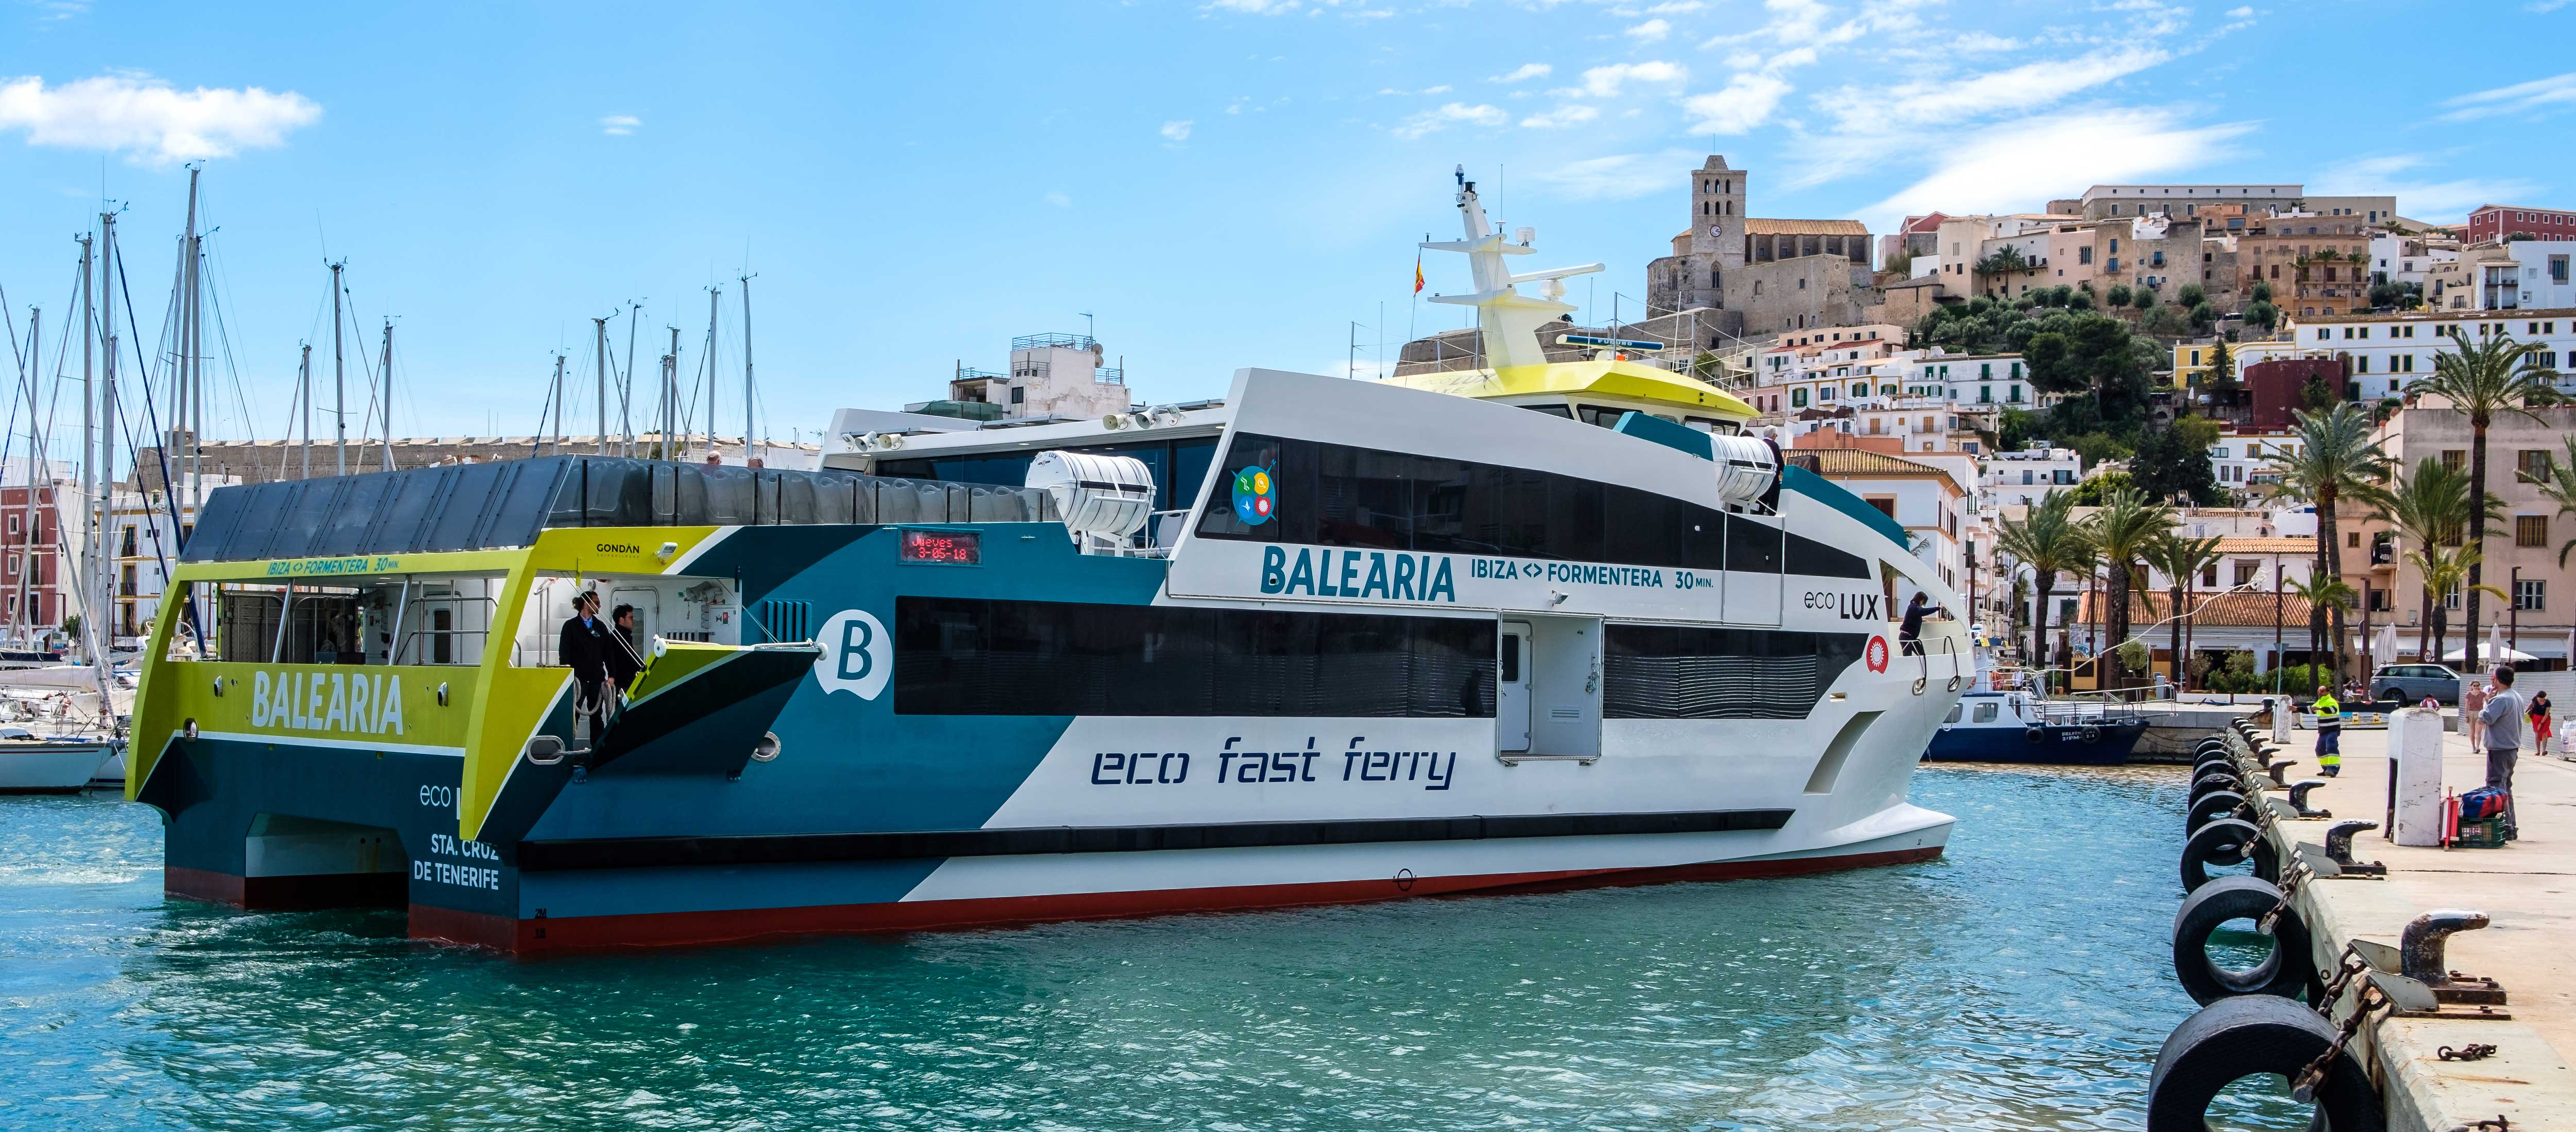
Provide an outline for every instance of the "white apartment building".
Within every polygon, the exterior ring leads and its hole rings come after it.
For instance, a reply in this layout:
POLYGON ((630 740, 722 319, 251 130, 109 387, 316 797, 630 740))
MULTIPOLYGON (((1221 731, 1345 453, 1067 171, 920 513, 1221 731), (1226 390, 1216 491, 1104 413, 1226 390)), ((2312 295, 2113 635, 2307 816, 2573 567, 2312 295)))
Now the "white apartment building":
MULTIPOLYGON (((2239 369, 2258 362, 2299 357, 2343 358, 2349 379, 2358 382, 2365 399, 2402 395, 2410 385, 2434 372, 2434 356, 2456 349, 2449 333, 2454 327, 2475 343, 2497 334, 2509 334, 2517 341, 2541 344, 2537 363, 2565 371, 2576 367, 2576 301, 2565 307, 2508 311, 2419 311, 2390 314, 2349 314, 2294 317, 2285 322, 2282 339, 2240 344, 2234 356, 2239 369)), ((2558 385, 2562 393, 2576 394, 2576 376, 2563 376, 2558 385)))
POLYGON ((2072 489, 2083 477, 2081 456, 2073 449, 2050 447, 2041 442, 2021 450, 1992 453, 1983 466, 1979 509, 1984 514, 2006 506, 2018 507, 2031 505, 2058 491, 2072 489))
POLYGON ((2431 247, 2422 238, 2378 234, 2370 239, 2371 272, 2374 283, 2412 284, 2425 286, 2435 265, 2456 262, 2460 254, 2457 248, 2431 247))
POLYGON ((2300 443, 2294 434, 2282 432, 2222 434, 2209 448, 2214 477, 2219 486, 2241 492, 2260 492, 2266 485, 2279 482, 2270 457, 2294 457, 2300 449, 2300 443))
MULTIPOLYGON (((1963 591, 1966 587, 1964 545, 1972 509, 1972 493, 1950 468, 1857 448, 1830 448, 1801 451, 1816 458, 1822 477, 1845 488, 1905 527, 1914 554, 1938 572, 1946 584, 1963 591)), ((1899 595, 1900 604, 1909 595, 1899 595)))

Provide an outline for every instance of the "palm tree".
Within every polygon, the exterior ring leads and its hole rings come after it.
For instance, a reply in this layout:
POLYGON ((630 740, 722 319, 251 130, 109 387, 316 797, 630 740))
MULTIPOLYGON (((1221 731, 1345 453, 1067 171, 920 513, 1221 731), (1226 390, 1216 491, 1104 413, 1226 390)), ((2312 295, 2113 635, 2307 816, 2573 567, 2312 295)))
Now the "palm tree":
MULTIPOLYGON (((2427 592, 2445 598, 2465 580, 2469 566, 2478 555, 2477 548, 2467 545, 2457 545, 2447 549, 2438 544, 2428 544, 2421 551, 2407 551, 2406 560, 2423 578, 2427 592)), ((2429 639, 2421 658, 2428 663, 2438 663, 2443 655, 2442 646, 2447 630, 2447 605, 2428 602, 2426 608, 2429 639)))
MULTIPOLYGON (((2351 586, 2332 576, 2314 573, 2307 579, 2288 582, 2285 587, 2292 595, 2300 597, 2310 605, 2309 629, 2310 633, 2310 672, 2316 673, 2316 656, 2325 651, 2323 638, 2326 628, 2325 611, 2333 610, 2333 622, 2339 628, 2341 624, 2340 611, 2354 603, 2355 592, 2351 586)), ((2321 683, 2337 683, 2341 674, 2340 641, 2336 641, 2335 678, 2320 677, 2321 683)))
POLYGON ((2003 521, 1997 535, 1997 547, 2033 570, 2035 593, 2031 651, 2026 663, 2034 667, 2046 667, 2047 610, 2058 573, 2078 568, 2084 537, 2079 525, 2072 520, 2073 492, 2060 490, 2029 507, 2023 519, 2003 521))
MULTIPOLYGON (((2390 461, 2374 431, 2368 411, 2351 402, 2339 402, 2322 411, 2297 411, 2292 434, 2299 443, 2294 453, 2266 457, 2278 478, 2269 493, 2309 502, 2315 506, 2319 527, 2316 574, 2331 582, 2342 578, 2336 518, 2337 502, 2348 499, 2376 508, 2386 493, 2380 486, 2390 461)), ((2326 606, 2334 645, 2333 659, 2337 677, 2342 674, 2343 607, 2326 606)))
MULTIPOLYGON (((2551 462, 2542 478, 2522 477, 2536 485, 2541 495, 2558 505, 2558 516, 2576 514, 2576 435, 2563 438, 2564 450, 2562 457, 2551 462)), ((2564 567, 2571 550, 2576 550, 2576 537, 2571 537, 2559 550, 2558 562, 2564 567)))
MULTIPOLYGON (((2557 375, 2551 367, 2540 365, 2536 356, 2541 343, 2516 343, 2509 334, 2498 333, 2476 343, 2456 326, 2449 332, 2457 349, 2435 355, 2435 373, 2415 388, 2448 400, 2450 408, 2469 417, 2473 436, 2470 460, 2471 515, 2484 516, 2487 511, 2487 458, 2489 429, 2498 413, 2518 414, 2539 423, 2536 407, 2559 401, 2553 383, 2557 375)), ((2468 561, 2464 624, 2473 636, 2479 622, 2485 521, 2472 523, 2467 542, 2478 553, 2468 561)))
MULTIPOLYGON (((2469 517, 2469 478, 2465 469, 2454 467, 2434 457, 2426 457, 2397 478, 2395 488, 2376 506, 2374 518, 2392 525, 2397 535, 2427 553, 2441 546, 2460 546, 2469 517)), ((2431 578, 2425 577, 2420 601, 2429 625, 2437 623, 2435 596, 2448 592, 2448 587, 2437 590, 2431 578)), ((2438 662, 2438 650, 2428 650, 2429 641, 2419 637, 2419 659, 2428 663, 2438 662)), ((2490 521, 2501 517, 2502 502, 2490 497, 2487 510, 2490 521)), ((2430 560, 2410 551, 2405 561, 2422 571, 2422 562, 2430 560)), ((2570 491, 2568 503, 2576 506, 2576 491, 2570 491)), ((2569 476, 2570 488, 2576 488, 2576 475, 2569 476)), ((2569 440, 2571 451, 2576 453, 2576 439, 2569 440)))
POLYGON ((2219 537, 2192 538, 2168 532, 2148 549, 2147 563, 2168 576, 2169 616, 2175 687, 2187 691, 2188 673, 2185 628, 2189 618, 2188 602, 2195 575, 2218 562, 2219 537))
POLYGON ((2173 513, 2165 504, 2149 501, 2135 489, 2119 489, 2107 494, 2100 508, 2085 522, 2089 542, 2097 549, 2107 570, 2104 614, 2106 647, 2103 655, 2112 659, 2113 687, 2127 687, 2127 675, 2114 650, 2129 638, 2129 599, 2140 556, 2172 527, 2173 513))

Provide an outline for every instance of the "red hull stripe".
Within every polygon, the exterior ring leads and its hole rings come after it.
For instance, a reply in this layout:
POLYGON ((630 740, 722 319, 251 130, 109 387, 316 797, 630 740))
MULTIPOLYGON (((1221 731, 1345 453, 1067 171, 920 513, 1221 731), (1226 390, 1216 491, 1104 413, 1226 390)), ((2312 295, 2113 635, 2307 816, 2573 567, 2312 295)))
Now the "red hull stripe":
POLYGON ((174 866, 165 866, 165 892, 170 895, 219 903, 255 911, 275 911, 364 906, 401 907, 407 897, 407 875, 401 872, 248 877, 174 866))
POLYGON ((1939 845, 1898 851, 1782 859, 1716 862, 1650 868, 1540 872, 1144 891, 521 920, 415 904, 410 907, 411 936, 527 954, 637 947, 725 944, 799 935, 967 928, 1058 921, 1365 902, 1446 894, 1521 892, 1783 876, 1932 860, 1942 854, 1939 845))

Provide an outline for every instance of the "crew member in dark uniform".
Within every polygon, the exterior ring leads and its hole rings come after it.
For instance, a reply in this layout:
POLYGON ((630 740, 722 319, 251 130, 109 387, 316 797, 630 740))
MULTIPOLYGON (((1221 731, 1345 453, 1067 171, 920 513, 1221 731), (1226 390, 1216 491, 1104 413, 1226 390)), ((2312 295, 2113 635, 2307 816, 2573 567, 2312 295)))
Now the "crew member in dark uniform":
POLYGON ((575 678, 578 704, 589 709, 594 740, 604 729, 607 719, 607 653, 614 647, 608 639, 609 629, 597 616, 600 602, 596 591, 584 591, 574 602, 574 615, 563 624, 559 639, 558 662, 571 667, 575 678))
POLYGON ((1940 611, 1939 607, 1930 602, 1927 594, 1918 591, 1912 598, 1903 615, 1899 635, 1901 650, 1904 655, 1921 655, 1924 651, 1919 640, 1922 623, 1927 615, 1940 611))
POLYGON ((611 632, 605 658, 605 664, 609 679, 617 692, 622 693, 632 686, 636 677, 645 666, 636 636, 635 607, 630 604, 620 604, 611 614, 611 632))

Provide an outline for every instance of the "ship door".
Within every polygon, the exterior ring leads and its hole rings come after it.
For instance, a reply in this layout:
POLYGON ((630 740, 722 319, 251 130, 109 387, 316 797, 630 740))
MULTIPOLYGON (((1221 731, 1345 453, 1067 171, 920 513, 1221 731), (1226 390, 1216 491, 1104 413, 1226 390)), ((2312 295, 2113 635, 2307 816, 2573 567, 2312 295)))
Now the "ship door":
POLYGON ((1724 555, 1727 575, 1722 593, 1723 620, 1731 623, 1775 626, 1781 623, 1784 591, 1785 538, 1780 517, 1742 514, 1728 514, 1724 555))
POLYGON ((1498 750, 1506 752, 1527 751, 1530 745, 1531 644, 1534 635, 1529 621, 1501 621, 1499 633, 1496 720, 1498 750))

